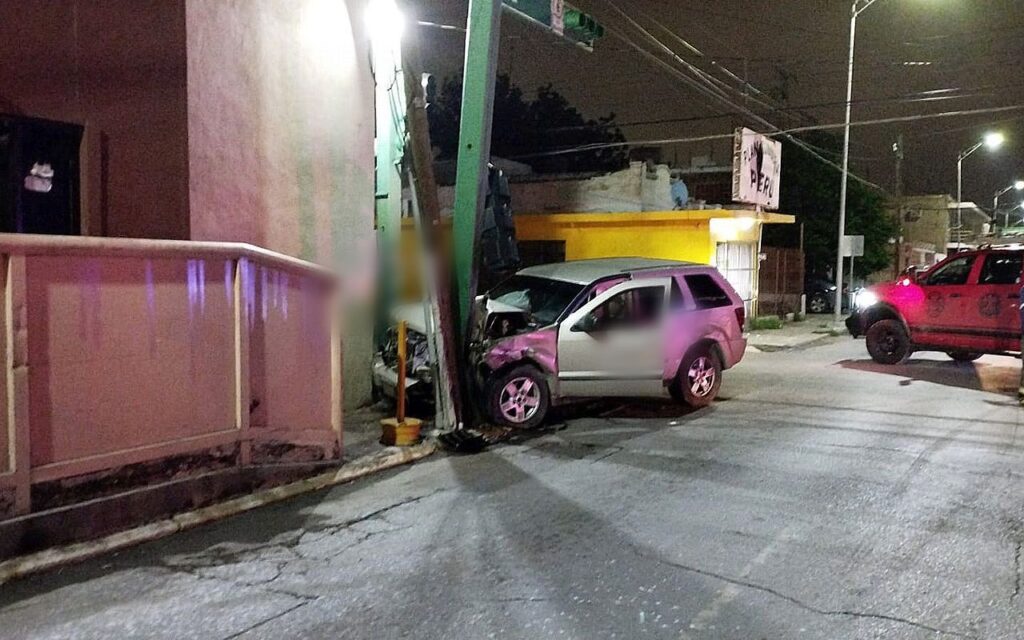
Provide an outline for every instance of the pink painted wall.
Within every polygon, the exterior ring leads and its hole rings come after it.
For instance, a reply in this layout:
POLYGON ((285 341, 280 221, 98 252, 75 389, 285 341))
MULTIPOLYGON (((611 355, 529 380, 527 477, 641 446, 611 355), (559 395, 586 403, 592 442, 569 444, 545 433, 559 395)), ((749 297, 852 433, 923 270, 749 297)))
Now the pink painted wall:
POLYGON ((359 241, 373 236, 373 87, 369 66, 369 44, 362 32, 363 1, 323 0, 187 0, 190 196, 193 239, 243 241, 323 264, 356 251, 359 241))
POLYGON ((91 235, 185 239, 189 238, 185 30, 185 0, 6 0, 0 3, 0 112, 64 121, 86 126, 82 149, 83 231, 91 235), (107 138, 107 166, 101 162, 102 138, 107 138))
POLYGON ((11 302, 12 318, 0 304, 0 320, 15 340, 9 358, 0 367, 0 382, 13 391, 14 404, 9 407, 7 394, 0 395, 0 515, 10 511, 9 490, 15 489, 15 512, 26 513, 30 504, 28 484, 98 472, 131 464, 224 447, 237 450, 239 465, 270 455, 282 444, 316 447, 324 458, 337 458, 341 451, 341 348, 336 317, 337 277, 322 267, 245 245, 0 234, 0 294, 11 302), (4 377, 14 372, 10 386, 4 377))
POLYGON ((28 333, 31 460, 33 467, 235 428, 235 377, 232 285, 223 272, 234 264, 221 260, 141 259, 40 256, 28 258, 26 296, 28 333))
POLYGON ((191 237, 195 239, 247 242, 334 268, 342 274, 346 305, 344 312, 346 405, 358 405, 370 399, 369 372, 372 353, 372 307, 376 269, 376 236, 374 226, 374 87, 370 69, 370 43, 363 29, 366 0, 186 0, 191 237))
POLYGON ((247 290, 246 299, 252 301, 245 311, 250 331, 249 348, 250 395, 255 406, 250 413, 250 428, 257 429, 323 432, 323 426, 331 424, 331 375, 330 364, 331 338, 329 330, 330 307, 322 283, 271 267, 248 263, 248 270, 242 281, 247 290))

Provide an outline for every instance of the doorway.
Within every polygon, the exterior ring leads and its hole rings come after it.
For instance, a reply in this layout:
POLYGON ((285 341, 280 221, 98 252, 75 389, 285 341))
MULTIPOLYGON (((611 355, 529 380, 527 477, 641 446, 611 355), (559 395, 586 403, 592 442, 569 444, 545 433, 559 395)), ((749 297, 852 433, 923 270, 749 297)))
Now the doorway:
POLYGON ((16 116, 0 115, 0 232, 58 235, 80 235, 80 170, 79 151, 83 130, 80 125, 16 116))

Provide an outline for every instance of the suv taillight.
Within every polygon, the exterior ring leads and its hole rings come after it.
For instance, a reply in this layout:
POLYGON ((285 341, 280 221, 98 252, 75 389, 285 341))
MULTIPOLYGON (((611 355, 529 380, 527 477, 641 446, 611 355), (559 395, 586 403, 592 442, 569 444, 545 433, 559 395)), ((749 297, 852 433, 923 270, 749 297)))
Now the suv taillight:
POLYGON ((743 331, 745 323, 745 307, 741 305, 735 308, 735 313, 739 326, 740 330, 743 331))

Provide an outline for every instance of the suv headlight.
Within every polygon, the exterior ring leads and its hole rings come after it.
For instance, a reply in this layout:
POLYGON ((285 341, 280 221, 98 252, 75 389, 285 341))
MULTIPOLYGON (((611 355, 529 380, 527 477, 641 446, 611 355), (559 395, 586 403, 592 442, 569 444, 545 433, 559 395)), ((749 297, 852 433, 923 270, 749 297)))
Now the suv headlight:
POLYGON ((876 304, 879 300, 878 295, 869 290, 865 289, 858 292, 855 297, 855 306, 859 309, 866 309, 876 304))

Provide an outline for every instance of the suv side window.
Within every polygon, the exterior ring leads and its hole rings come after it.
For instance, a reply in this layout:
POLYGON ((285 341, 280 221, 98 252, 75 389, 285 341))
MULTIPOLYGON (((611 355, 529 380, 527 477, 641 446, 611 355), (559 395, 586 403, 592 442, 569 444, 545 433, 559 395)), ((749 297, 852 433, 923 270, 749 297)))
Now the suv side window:
POLYGON ((596 322, 595 328, 601 330, 624 328, 637 328, 656 324, 660 319, 664 305, 665 290, 663 286, 630 289, 622 292, 612 297, 591 312, 595 318, 596 322))
POLYGON ((1024 266, 1024 254, 1016 252, 992 253, 986 256, 979 279, 979 284, 986 285, 1012 285, 1020 283, 1022 270, 1024 266))
POLYGON ((696 305, 697 309, 709 309, 733 305, 732 301, 727 294, 709 274, 694 274, 685 276, 686 282, 696 305))
POLYGON ((976 256, 970 255, 951 260, 928 275, 925 284, 930 286, 961 285, 967 284, 976 256))

